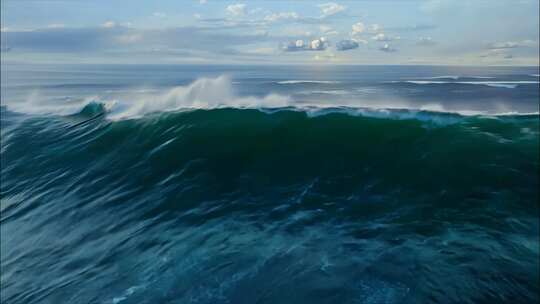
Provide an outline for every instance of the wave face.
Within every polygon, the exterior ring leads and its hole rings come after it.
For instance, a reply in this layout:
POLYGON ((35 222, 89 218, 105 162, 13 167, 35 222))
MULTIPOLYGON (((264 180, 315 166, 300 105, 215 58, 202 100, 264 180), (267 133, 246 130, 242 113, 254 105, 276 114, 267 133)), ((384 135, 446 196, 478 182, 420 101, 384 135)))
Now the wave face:
POLYGON ((524 302, 538 300, 538 149, 539 121, 537 116, 467 117, 452 114, 418 113, 407 119, 380 118, 336 112, 314 115, 296 110, 215 109, 151 114, 135 119, 112 121, 101 117, 88 121, 103 109, 94 104, 71 116, 27 116, 2 109, 2 298, 7 303, 163 303, 172 301, 210 303, 268 302, 277 303, 330 303, 357 300, 368 303, 460 302, 469 299, 496 301, 511 298, 524 302))
POLYGON ((434 303, 533 303, 539 301, 539 145, 538 86, 530 83, 515 83, 515 89, 466 84, 422 85, 402 82, 438 77, 466 81, 536 81, 537 68, 507 69, 393 67, 336 68, 321 74, 320 68, 187 67, 125 66, 14 67, 2 65, 2 88, 0 164, 1 303, 434 303))

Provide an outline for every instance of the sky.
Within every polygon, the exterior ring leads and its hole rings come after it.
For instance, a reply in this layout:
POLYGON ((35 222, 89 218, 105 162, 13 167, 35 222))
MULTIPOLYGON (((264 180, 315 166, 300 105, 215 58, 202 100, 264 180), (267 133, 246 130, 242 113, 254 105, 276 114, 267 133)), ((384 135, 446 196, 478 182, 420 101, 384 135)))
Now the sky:
POLYGON ((344 1, 280 1, 176 0, 154 1, 116 0, 1 0, 1 62, 46 63, 100 63, 211 64, 402 64, 459 65, 539 65, 539 0, 366 0, 344 1))

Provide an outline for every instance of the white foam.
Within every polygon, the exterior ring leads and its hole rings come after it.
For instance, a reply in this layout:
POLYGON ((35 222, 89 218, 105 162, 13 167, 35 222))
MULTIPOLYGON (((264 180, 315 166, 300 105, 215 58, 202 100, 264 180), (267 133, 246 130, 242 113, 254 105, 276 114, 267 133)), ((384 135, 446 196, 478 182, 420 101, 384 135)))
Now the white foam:
POLYGON ((284 81, 279 81, 275 83, 282 84, 304 84, 308 83, 319 84, 337 84, 341 82, 336 81, 332 81, 314 80, 288 80, 284 81))
POLYGON ((423 77, 418 77, 418 79, 450 79, 457 80, 461 78, 465 78, 482 79, 493 79, 496 77, 490 76, 460 76, 452 75, 448 75, 446 76, 441 76, 423 77))
POLYGON ((540 82, 536 81, 436 81, 414 80, 410 80, 406 81, 393 81, 389 83, 408 83, 421 85, 436 84, 462 84, 479 85, 483 85, 493 87, 514 88, 518 86, 516 85, 523 84, 536 84, 540 83, 540 82))
POLYGON ((337 95, 346 95, 351 93, 350 91, 344 90, 314 90, 312 91, 304 91, 299 93, 302 94, 307 95, 316 94, 337 95))
POLYGON ((116 297, 114 297, 111 302, 113 304, 117 304, 125 300, 139 289, 143 288, 143 286, 133 286, 129 288, 120 296, 116 297))
POLYGON ((183 109, 208 109, 229 107, 240 108, 275 108, 288 106, 290 103, 289 97, 280 95, 271 94, 261 98, 252 96, 244 97, 237 96, 234 92, 230 78, 226 76, 221 76, 216 78, 201 78, 186 86, 178 86, 173 88, 162 94, 140 95, 136 95, 129 98, 125 101, 118 101, 112 108, 108 117, 112 119, 135 118, 149 113, 156 112, 173 111, 183 109))

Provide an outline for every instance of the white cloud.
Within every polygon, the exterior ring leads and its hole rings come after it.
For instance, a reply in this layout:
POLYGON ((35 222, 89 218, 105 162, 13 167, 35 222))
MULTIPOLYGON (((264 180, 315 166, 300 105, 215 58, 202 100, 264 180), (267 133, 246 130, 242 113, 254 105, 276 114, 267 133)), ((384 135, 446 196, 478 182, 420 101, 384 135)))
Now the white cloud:
POLYGON ((199 3, 202 4, 206 4, 207 2, 207 0, 199 0, 199 3))
POLYGON ((245 12, 246 4, 240 3, 236 3, 238 4, 233 4, 229 5, 226 7, 226 11, 230 14, 234 16, 241 16, 245 14, 245 12))
POLYGON ((382 27, 378 24, 371 24, 369 27, 369 31, 373 33, 377 33, 381 31, 382 31, 382 27))
POLYGON ((299 18, 299 15, 295 12, 281 12, 279 13, 275 13, 268 15, 264 18, 264 20, 269 22, 273 22, 281 20, 287 20, 287 19, 291 20, 295 20, 299 18))
POLYGON ((327 41, 325 37, 320 37, 322 38, 312 40, 310 45, 310 49, 313 50, 322 50, 326 49, 328 45, 327 41))
POLYGON ((152 16, 160 18, 162 18, 166 17, 166 14, 162 12, 154 12, 152 15, 152 16))
POLYGON ((101 25, 103 26, 101 27, 108 28, 112 28, 116 26, 116 23, 113 21, 107 21, 101 25))
POLYGON ((321 33, 325 34, 326 35, 335 35, 339 34, 339 32, 335 30, 331 27, 326 25, 320 25, 319 30, 320 28, 321 33))
POLYGON ((393 40, 392 39, 392 38, 388 36, 383 33, 380 33, 372 37, 373 40, 380 41, 385 41, 385 42, 393 40))
POLYGON ((321 49, 321 48, 323 44, 324 43, 319 40, 320 39, 316 39, 312 41, 311 42, 311 49, 317 50, 321 49))
POLYGON ((515 42, 517 41, 498 42, 489 44, 488 47, 490 49, 508 49, 526 47, 531 47, 537 45, 538 43, 534 41, 530 40, 524 40, 515 42))
POLYGON ((397 50, 393 48, 388 44, 384 44, 383 46, 379 48, 380 51, 387 52, 394 52, 397 50))
POLYGON ((339 4, 332 2, 328 2, 330 3, 320 4, 317 6, 321 9, 321 13, 323 17, 327 17, 333 15, 334 15, 345 10, 347 8, 346 7, 339 4))
POLYGON ((312 40, 307 43, 303 40, 300 39, 295 41, 292 41, 288 43, 283 47, 282 48, 283 50, 288 52, 299 51, 321 51, 327 49, 328 45, 328 40, 324 37, 320 37, 320 38, 312 40))
POLYGON ((509 51, 509 49, 506 49, 500 48, 498 49, 491 49, 488 51, 479 55, 479 57, 484 58, 493 58, 512 59, 513 57, 513 55, 507 51, 509 51))
POLYGON ((358 22, 358 23, 352 25, 352 34, 354 35, 359 34, 365 31, 365 26, 362 22, 358 22))

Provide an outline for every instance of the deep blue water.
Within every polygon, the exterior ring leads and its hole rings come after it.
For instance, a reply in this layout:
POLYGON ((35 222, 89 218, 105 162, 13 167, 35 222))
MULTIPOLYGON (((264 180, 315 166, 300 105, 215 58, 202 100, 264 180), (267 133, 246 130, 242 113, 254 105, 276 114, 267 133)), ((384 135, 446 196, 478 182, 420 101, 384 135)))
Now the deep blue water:
POLYGON ((0 224, 1 240, 1 303, 534 303, 539 301, 539 169, 539 67, 302 66, 17 65, 2 64, 0 224))

